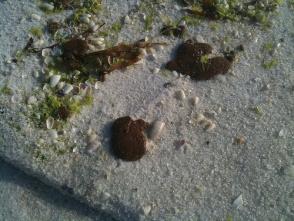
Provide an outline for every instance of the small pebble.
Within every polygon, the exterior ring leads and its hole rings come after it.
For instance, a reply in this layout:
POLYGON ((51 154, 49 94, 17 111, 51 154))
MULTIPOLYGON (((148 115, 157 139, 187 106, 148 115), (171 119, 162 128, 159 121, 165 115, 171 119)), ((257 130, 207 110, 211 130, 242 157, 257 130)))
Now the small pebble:
POLYGON ((180 91, 176 91, 175 94, 175 98, 179 100, 185 100, 186 98, 185 92, 182 90, 178 90, 180 91))

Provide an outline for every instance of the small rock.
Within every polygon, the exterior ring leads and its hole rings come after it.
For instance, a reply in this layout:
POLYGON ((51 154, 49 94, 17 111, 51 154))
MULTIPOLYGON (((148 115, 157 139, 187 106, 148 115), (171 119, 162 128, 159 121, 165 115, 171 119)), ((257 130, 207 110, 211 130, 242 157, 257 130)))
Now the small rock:
POLYGON ((182 90, 178 90, 180 91, 176 91, 175 94, 175 98, 179 100, 185 100, 186 98, 185 92, 182 90))

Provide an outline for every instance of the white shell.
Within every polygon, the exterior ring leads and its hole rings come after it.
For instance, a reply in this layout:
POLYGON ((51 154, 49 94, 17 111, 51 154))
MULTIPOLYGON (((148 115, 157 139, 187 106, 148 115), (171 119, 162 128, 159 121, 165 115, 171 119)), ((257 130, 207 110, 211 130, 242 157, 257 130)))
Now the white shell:
POLYGON ((206 119, 204 115, 201 113, 197 113, 195 116, 195 122, 198 123, 199 123, 206 119))
POLYGON ((54 125, 54 121, 55 121, 53 117, 48 117, 46 121, 46 125, 47 129, 52 129, 54 125))
POLYGON ((47 66, 48 65, 52 63, 53 63, 53 58, 48 56, 46 58, 45 56, 44 62, 47 66))
POLYGON ((178 90, 180 91, 176 91, 175 94, 175 98, 179 100, 183 100, 186 99, 186 96, 184 91, 182 90, 178 90))
POLYGON ((84 23, 89 24, 90 22, 90 20, 88 16, 84 15, 80 17, 80 21, 84 23))
POLYGON ((63 89, 64 94, 68 94, 73 90, 73 86, 70 84, 66 84, 63 89))
POLYGON ((49 11, 53 11, 54 9, 54 5, 47 3, 43 3, 42 5, 41 3, 41 8, 42 8, 49 11))
POLYGON ((144 216, 145 214, 146 216, 150 214, 152 207, 149 205, 147 205, 143 207, 144 216))
POLYGON ((238 209, 239 208, 243 205, 243 198, 241 193, 234 201, 233 204, 234 207, 238 209))
POLYGON ((11 97, 11 102, 13 103, 17 103, 21 102, 22 98, 19 94, 16 94, 11 97))
POLYGON ((42 56, 45 57, 49 56, 51 54, 51 50, 47 48, 45 49, 43 49, 42 52, 42 56))
POLYGON ((61 75, 54 75, 50 77, 50 82, 49 83, 51 87, 53 87, 57 86, 61 78, 61 75))
POLYGON ((57 89, 61 90, 64 86, 65 84, 65 82, 59 82, 57 86, 57 89))
POLYGON ((58 138, 58 134, 56 130, 52 129, 51 128, 48 132, 49 137, 54 140, 56 140, 58 138))
POLYGON ((165 126, 165 123, 161 121, 158 120, 154 122, 153 123, 149 131, 148 132, 148 138, 152 140, 156 140, 159 137, 163 130, 165 126))
POLYGON ((153 71, 154 74, 158 74, 160 71, 160 69, 158 68, 154 68, 153 71))
POLYGON ((37 98, 34 96, 30 96, 27 101, 28 104, 35 104, 37 102, 37 98))
POLYGON ((190 98, 190 103, 192 106, 196 106, 199 102, 200 101, 199 97, 195 96, 195 97, 190 98))
POLYGON ((205 124, 205 130, 207 131, 211 131, 216 128, 216 124, 212 122, 209 120, 207 120, 205 124))
POLYGON ((126 24, 130 24, 131 22, 131 20, 129 16, 127 14, 124 18, 124 23, 126 24))
POLYGON ((41 20, 41 16, 37 14, 31 14, 31 18, 35 20, 40 21, 41 20))

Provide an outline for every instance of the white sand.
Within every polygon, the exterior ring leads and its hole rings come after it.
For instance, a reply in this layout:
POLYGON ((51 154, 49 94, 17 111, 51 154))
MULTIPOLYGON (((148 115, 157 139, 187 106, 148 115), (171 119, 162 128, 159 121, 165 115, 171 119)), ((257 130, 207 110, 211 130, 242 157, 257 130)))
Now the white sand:
MULTIPOLYGON (((154 41, 165 41, 170 44, 156 54, 156 60, 146 58, 144 63, 130 68, 124 72, 117 71, 111 74, 95 93, 95 105, 91 108, 87 108, 68 125, 66 137, 82 152, 86 145, 86 132, 90 127, 96 131, 103 146, 99 150, 96 155, 77 154, 73 153, 57 156, 49 146, 36 147, 33 143, 41 138, 48 142, 48 132, 31 130, 23 119, 21 132, 14 133, 10 122, 25 118, 20 113, 27 111, 22 101, 18 104, 9 103, 10 97, 1 98, 0 104, 4 112, 1 116, 0 129, 5 135, 0 136, 0 155, 50 184, 59 187, 65 185, 73 189, 74 196, 94 207, 111 211, 121 220, 226 220, 230 215, 235 220, 293 220, 293 178, 286 171, 293 163, 294 132, 293 113, 294 104, 293 95, 293 12, 284 6, 280 10, 271 30, 265 32, 251 26, 219 22, 219 31, 211 31, 208 21, 194 28, 189 28, 190 37, 200 35, 218 51, 225 36, 230 36, 229 46, 244 45, 245 50, 231 70, 235 75, 228 74, 209 81, 195 82, 185 78, 177 78, 171 75, 153 74, 152 70, 168 61, 171 53, 180 40, 156 37, 154 41), (126 115, 151 121, 159 118, 167 123, 160 140, 156 141, 154 150, 137 162, 128 163, 117 160, 109 153, 109 126, 114 119, 126 115), (264 42, 278 42, 282 37, 283 41, 275 54, 279 62, 278 67, 271 70, 265 70, 260 66, 263 55, 260 50, 264 42), (207 113, 217 127, 210 132, 203 131, 203 126, 189 123, 197 113, 207 113), (39 148, 48 158, 44 164, 33 157, 35 148, 39 148), (179 90, 184 90, 188 100, 180 101, 174 98, 174 93, 179 90), (200 101, 196 108, 189 105, 188 98, 198 96, 200 101), (242 145, 234 145, 234 139, 239 136, 243 136, 247 142, 242 145), (238 208, 234 208, 234 200, 242 194, 243 204, 238 208), (178 150, 173 144, 179 140, 185 140, 187 145, 178 150), (170 88, 164 88, 163 84, 170 81, 175 85, 170 88), (261 116, 251 109, 259 107, 262 112, 261 116), (152 207, 150 213, 145 216, 143 211, 148 209, 152 207)), ((32 12, 40 13, 33 3, 27 3, 17 5, 7 2, 0 2, 4 7, 0 8, 2 30, 0 36, 0 70, 4 80, 9 78, 9 84, 17 94, 30 94, 32 87, 40 85, 31 72, 41 69, 35 57, 28 57, 23 65, 17 66, 5 63, 13 52, 26 42, 27 28, 38 23, 29 19, 19 22, 23 16, 32 12)), ((124 27, 118 39, 131 41, 143 38, 146 34, 137 30, 143 24, 139 22, 132 26, 124 27)), ((126 14, 132 5, 121 0, 114 3, 108 2, 115 18, 126 14)), ((161 11, 177 16, 178 12, 170 5, 161 11)), ((156 25, 150 35, 156 35, 156 25)))

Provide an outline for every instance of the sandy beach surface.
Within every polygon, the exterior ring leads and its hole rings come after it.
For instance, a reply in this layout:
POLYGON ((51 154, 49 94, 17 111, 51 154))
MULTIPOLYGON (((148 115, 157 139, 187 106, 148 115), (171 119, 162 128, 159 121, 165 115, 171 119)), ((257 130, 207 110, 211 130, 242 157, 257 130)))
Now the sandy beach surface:
MULTIPOLYGON (((0 94, 0 157, 17 168, 0 161, 0 220, 120 220, 125 221, 148 220, 239 220, 246 221, 273 220, 294 221, 294 63, 294 10, 285 1, 272 18, 272 27, 264 30, 260 27, 244 22, 217 21, 203 20, 196 26, 188 26, 187 34, 182 38, 160 36, 158 32, 162 24, 160 17, 166 15, 175 19, 182 16, 182 10, 171 0, 164 1, 159 7, 160 16, 153 21, 151 30, 144 30, 144 8, 136 11, 137 1, 103 0, 104 10, 102 14, 106 30, 116 21, 122 22, 121 31, 114 36, 117 42, 133 42, 147 36, 154 42, 166 42, 165 46, 155 48, 143 58, 142 62, 124 70, 117 70, 106 76, 106 81, 92 83, 94 104, 82 109, 81 113, 71 118, 58 135, 58 139, 52 140, 52 131, 34 127, 27 117, 31 110, 27 99, 33 96, 40 102, 43 95, 46 76, 42 76, 43 59, 35 55, 28 55, 19 65, 12 62, 14 53, 28 42, 28 30, 35 26, 44 26, 49 17, 55 16, 61 19, 66 15, 45 15, 34 1, 0 1, 0 88, 9 87, 12 91, 0 94), (176 47, 184 41, 192 38, 209 43, 213 48, 214 55, 219 56, 225 47, 234 48, 242 44, 244 52, 239 53, 229 72, 207 81, 195 81, 187 77, 165 70, 164 66, 174 55, 176 47), (139 161, 127 162, 117 159, 110 151, 111 126, 114 120, 123 116, 130 116, 134 119, 143 119, 149 123, 159 120, 166 124, 158 140, 148 141, 149 151, 139 161), (94 134, 100 147, 93 153, 87 153, 87 141, 89 130, 94 134), (199 120, 199 116, 204 117, 210 124, 205 126, 199 120), (40 19, 33 19, 32 14, 40 15, 40 19), (130 22, 123 20, 128 14, 130 22)), ((52 45, 52 40, 45 34, 44 45, 52 45)))

